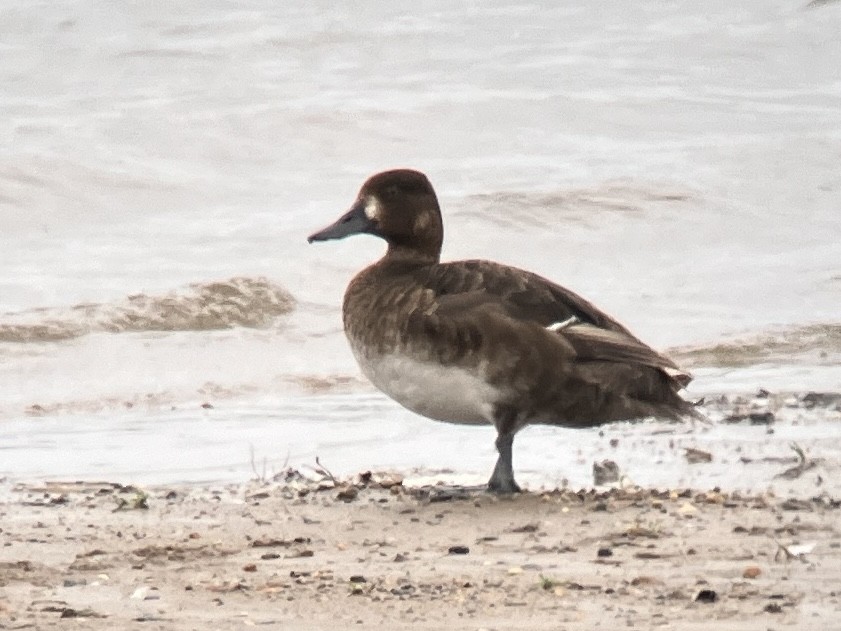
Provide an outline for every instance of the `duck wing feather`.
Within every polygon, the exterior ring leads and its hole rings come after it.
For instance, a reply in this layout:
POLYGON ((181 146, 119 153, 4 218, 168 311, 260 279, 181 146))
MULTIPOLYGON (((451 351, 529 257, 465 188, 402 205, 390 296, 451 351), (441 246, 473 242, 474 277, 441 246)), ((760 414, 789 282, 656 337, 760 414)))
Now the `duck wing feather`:
POLYGON ((518 322, 536 324, 561 338, 572 351, 571 355, 579 362, 591 361, 639 364, 659 369, 679 387, 685 387, 691 380, 691 375, 683 371, 669 358, 653 349, 633 335, 626 327, 577 294, 538 275, 522 270, 486 261, 477 260, 433 266, 427 270, 428 277, 423 284, 435 294, 433 308, 427 312, 447 319, 466 321, 472 315, 493 314, 518 322))

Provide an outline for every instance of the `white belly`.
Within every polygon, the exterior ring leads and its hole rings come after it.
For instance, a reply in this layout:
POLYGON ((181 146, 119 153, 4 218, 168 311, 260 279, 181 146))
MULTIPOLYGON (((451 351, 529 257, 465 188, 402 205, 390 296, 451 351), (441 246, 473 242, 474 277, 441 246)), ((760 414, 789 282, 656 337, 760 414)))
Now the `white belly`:
POLYGON ((357 359, 363 372, 377 388, 405 407, 419 414, 437 420, 461 424, 478 424, 493 423, 493 410, 500 397, 498 390, 476 375, 464 369, 417 361, 402 355, 392 355, 375 358, 368 358, 359 353, 357 359))

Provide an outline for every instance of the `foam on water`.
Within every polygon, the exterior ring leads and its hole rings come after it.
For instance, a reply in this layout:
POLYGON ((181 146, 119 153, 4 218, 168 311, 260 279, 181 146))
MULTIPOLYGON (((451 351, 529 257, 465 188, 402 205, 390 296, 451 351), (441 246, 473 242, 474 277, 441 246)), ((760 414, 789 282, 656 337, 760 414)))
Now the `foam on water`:
POLYGON ((254 328, 267 326, 294 309, 295 301, 291 294, 266 279, 233 278, 223 281, 192 285, 186 292, 169 294, 161 296, 133 295, 116 304, 82 304, 67 308, 40 308, 12 314, 0 314, 0 342, 30 343, 68 340, 94 332, 207 331, 232 328, 238 326, 254 328))

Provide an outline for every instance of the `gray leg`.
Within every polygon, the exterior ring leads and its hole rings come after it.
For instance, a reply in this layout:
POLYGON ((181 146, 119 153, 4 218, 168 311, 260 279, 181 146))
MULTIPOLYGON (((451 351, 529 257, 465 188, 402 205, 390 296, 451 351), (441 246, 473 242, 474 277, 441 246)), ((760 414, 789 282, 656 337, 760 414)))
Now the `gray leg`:
POLYGON ((494 493, 516 493, 521 491, 514 478, 512 459, 512 452, 514 433, 499 433, 495 443, 499 455, 491 477, 488 483, 488 490, 494 493))

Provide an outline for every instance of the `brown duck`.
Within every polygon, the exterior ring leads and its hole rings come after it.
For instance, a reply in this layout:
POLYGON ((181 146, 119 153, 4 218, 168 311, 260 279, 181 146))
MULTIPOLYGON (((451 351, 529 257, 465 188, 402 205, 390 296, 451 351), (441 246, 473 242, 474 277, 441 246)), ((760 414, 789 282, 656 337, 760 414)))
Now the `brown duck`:
POLYGON ((643 343, 618 322, 573 292, 530 272, 484 260, 439 262, 444 230, 436 193, 424 173, 403 169, 379 173, 366 180, 350 210, 331 225, 309 237, 309 242, 343 238, 355 234, 372 234, 385 240, 389 246, 384 257, 358 274, 350 283, 344 296, 343 321, 348 340, 363 373, 386 394, 410 410, 436 420, 464 424, 493 424, 497 431, 496 446, 499 456, 488 484, 489 490, 506 493, 519 491, 512 468, 512 443, 517 430, 534 423, 577 428, 590 427, 613 421, 655 417, 674 419, 695 414, 693 406, 677 394, 692 378, 669 359, 643 343))

